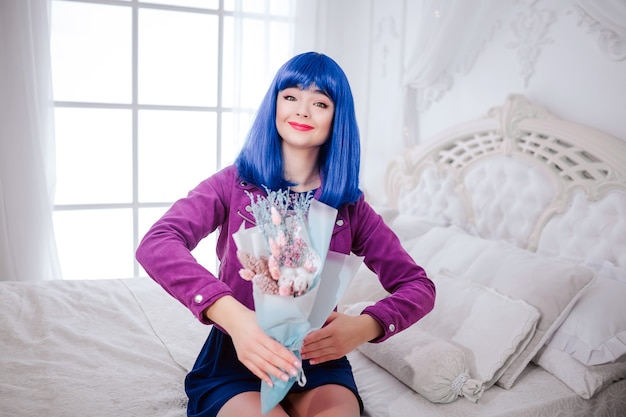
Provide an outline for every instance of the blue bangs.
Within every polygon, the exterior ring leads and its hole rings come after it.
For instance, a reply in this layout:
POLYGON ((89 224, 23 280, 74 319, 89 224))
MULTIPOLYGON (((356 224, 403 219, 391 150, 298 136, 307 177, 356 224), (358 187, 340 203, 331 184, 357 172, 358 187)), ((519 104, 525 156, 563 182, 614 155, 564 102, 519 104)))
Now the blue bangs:
POLYGON ((274 86, 276 93, 290 87, 298 87, 304 89, 314 86, 325 94, 336 104, 338 99, 343 95, 341 89, 339 81, 345 76, 342 70, 334 61, 321 59, 319 54, 303 54, 295 57, 291 62, 289 66, 285 65, 276 74, 274 86))

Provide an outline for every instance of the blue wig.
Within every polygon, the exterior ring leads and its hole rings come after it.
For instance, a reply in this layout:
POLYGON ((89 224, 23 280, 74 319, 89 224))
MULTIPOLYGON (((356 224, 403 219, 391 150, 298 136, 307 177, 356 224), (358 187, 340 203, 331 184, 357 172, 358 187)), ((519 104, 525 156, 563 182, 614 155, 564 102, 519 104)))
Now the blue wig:
POLYGON ((265 186, 273 190, 284 189, 293 185, 284 178, 281 140, 276 127, 276 102, 279 92, 287 88, 294 87, 306 89, 314 85, 331 99, 335 106, 335 111, 330 136, 320 149, 318 164, 322 181, 322 188, 319 200, 337 209, 342 204, 355 202, 362 194, 359 188, 360 154, 360 137, 355 115, 353 98, 347 77, 338 64, 326 55, 313 52, 308 52, 293 57, 279 69, 260 106, 249 132, 245 143, 235 162, 242 178, 258 186, 265 186))

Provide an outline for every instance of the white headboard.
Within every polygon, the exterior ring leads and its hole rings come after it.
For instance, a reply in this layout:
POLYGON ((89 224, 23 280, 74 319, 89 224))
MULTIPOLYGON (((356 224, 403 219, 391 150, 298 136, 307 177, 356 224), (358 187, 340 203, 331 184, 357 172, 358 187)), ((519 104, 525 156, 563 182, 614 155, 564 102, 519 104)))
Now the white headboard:
POLYGON ((387 174, 387 190, 389 203, 403 213, 417 216, 438 225, 458 225, 483 238, 508 241, 520 247, 583 263, 604 263, 626 269, 626 142, 598 130, 558 118, 544 107, 532 103, 522 95, 510 95, 502 106, 492 108, 485 117, 449 128, 433 138, 426 144, 409 149, 389 167, 387 174))

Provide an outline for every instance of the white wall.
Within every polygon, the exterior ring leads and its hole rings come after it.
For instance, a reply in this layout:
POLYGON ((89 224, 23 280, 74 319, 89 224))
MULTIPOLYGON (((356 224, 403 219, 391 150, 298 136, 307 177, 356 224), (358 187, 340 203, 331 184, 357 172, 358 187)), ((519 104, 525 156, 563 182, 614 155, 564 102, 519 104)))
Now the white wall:
POLYGON ((626 141, 626 59, 619 61, 613 60, 599 48, 598 33, 588 33, 588 26, 578 24, 579 18, 573 6, 573 1, 546 1, 537 2, 531 7, 517 4, 504 18, 501 30, 497 31, 493 39, 480 54, 472 70, 467 74, 456 79, 453 87, 439 102, 434 104, 420 117, 421 135, 425 140, 450 124, 480 116, 491 106, 503 102, 508 93, 520 93, 545 106, 558 116, 603 130, 626 141), (535 65, 530 65, 528 55, 524 56, 522 49, 506 46, 518 39, 511 25, 523 19, 531 19, 532 8, 554 18, 553 24, 546 24, 547 20, 537 23, 544 26, 547 32, 540 45, 530 43, 529 47, 538 54, 535 65), (525 64, 533 71, 526 84, 522 73, 525 64))
MULTIPOLYGON (((429 137, 451 125, 482 116, 492 107, 503 103, 509 93, 520 93, 545 106, 558 116, 603 130, 626 141, 626 59, 614 60, 604 50, 599 31, 580 20, 575 0, 516 0, 502 17, 500 25, 489 42, 483 47, 470 71, 454 77, 452 86, 439 101, 432 103, 425 112, 416 115, 420 142, 427 142, 429 137), (532 27, 533 31, 526 32, 514 29, 516 24, 528 29, 532 27), (532 62, 533 53, 537 53, 536 62, 532 62), (544 29, 546 34, 536 37, 544 29), (517 41, 521 46, 512 46, 517 41)), ((318 18, 318 38, 317 49, 335 58, 345 68, 353 87, 364 148, 362 186, 374 203, 384 203, 384 173, 389 160, 400 153, 404 145, 402 126, 404 58, 408 54, 415 27, 416 0, 321 0, 323 13, 318 18)), ((626 53, 626 38, 613 44, 614 52, 626 53)))

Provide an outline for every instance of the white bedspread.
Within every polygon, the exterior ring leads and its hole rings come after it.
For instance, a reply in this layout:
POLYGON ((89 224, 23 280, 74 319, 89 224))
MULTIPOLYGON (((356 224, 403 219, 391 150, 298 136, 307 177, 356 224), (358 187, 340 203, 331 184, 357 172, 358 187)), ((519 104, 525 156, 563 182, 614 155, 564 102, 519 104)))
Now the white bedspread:
POLYGON ((33 283, 0 282, 0 415, 15 417, 28 416, 67 417, 87 415, 93 417, 128 417, 151 416, 178 417, 186 415, 186 398, 183 387, 184 378, 204 340, 208 327, 196 322, 192 315, 150 280, 146 279, 97 281, 68 281, 33 283), (182 333, 167 332, 168 327, 182 333))
POLYGON ((617 382, 590 400, 585 400, 577 395, 553 376, 535 365, 529 365, 513 388, 508 390, 495 386, 486 391, 476 405, 462 398, 450 404, 435 404, 428 401, 413 391, 358 351, 354 351, 348 355, 353 367, 356 381, 365 404, 366 410, 364 416, 369 417, 564 417, 580 416, 595 417, 626 417, 626 398, 623 394, 626 389, 626 380, 617 382))
MULTIPOLYGON (((199 323, 187 310, 148 278, 140 279, 96 281, 70 281, 27 283, 0 282, 0 416, 20 417, 33 416, 60 417, 88 416, 93 417, 182 417, 186 415, 186 398, 183 387, 184 379, 203 343, 210 328, 199 323)), ((354 352, 349 355, 366 409, 366 417, 541 417, 570 416, 623 417, 626 413, 626 379, 613 385, 591 400, 583 400, 545 371, 532 365, 511 391, 493 387, 475 405, 462 399, 450 404, 436 405, 428 402, 361 354, 354 352)))

